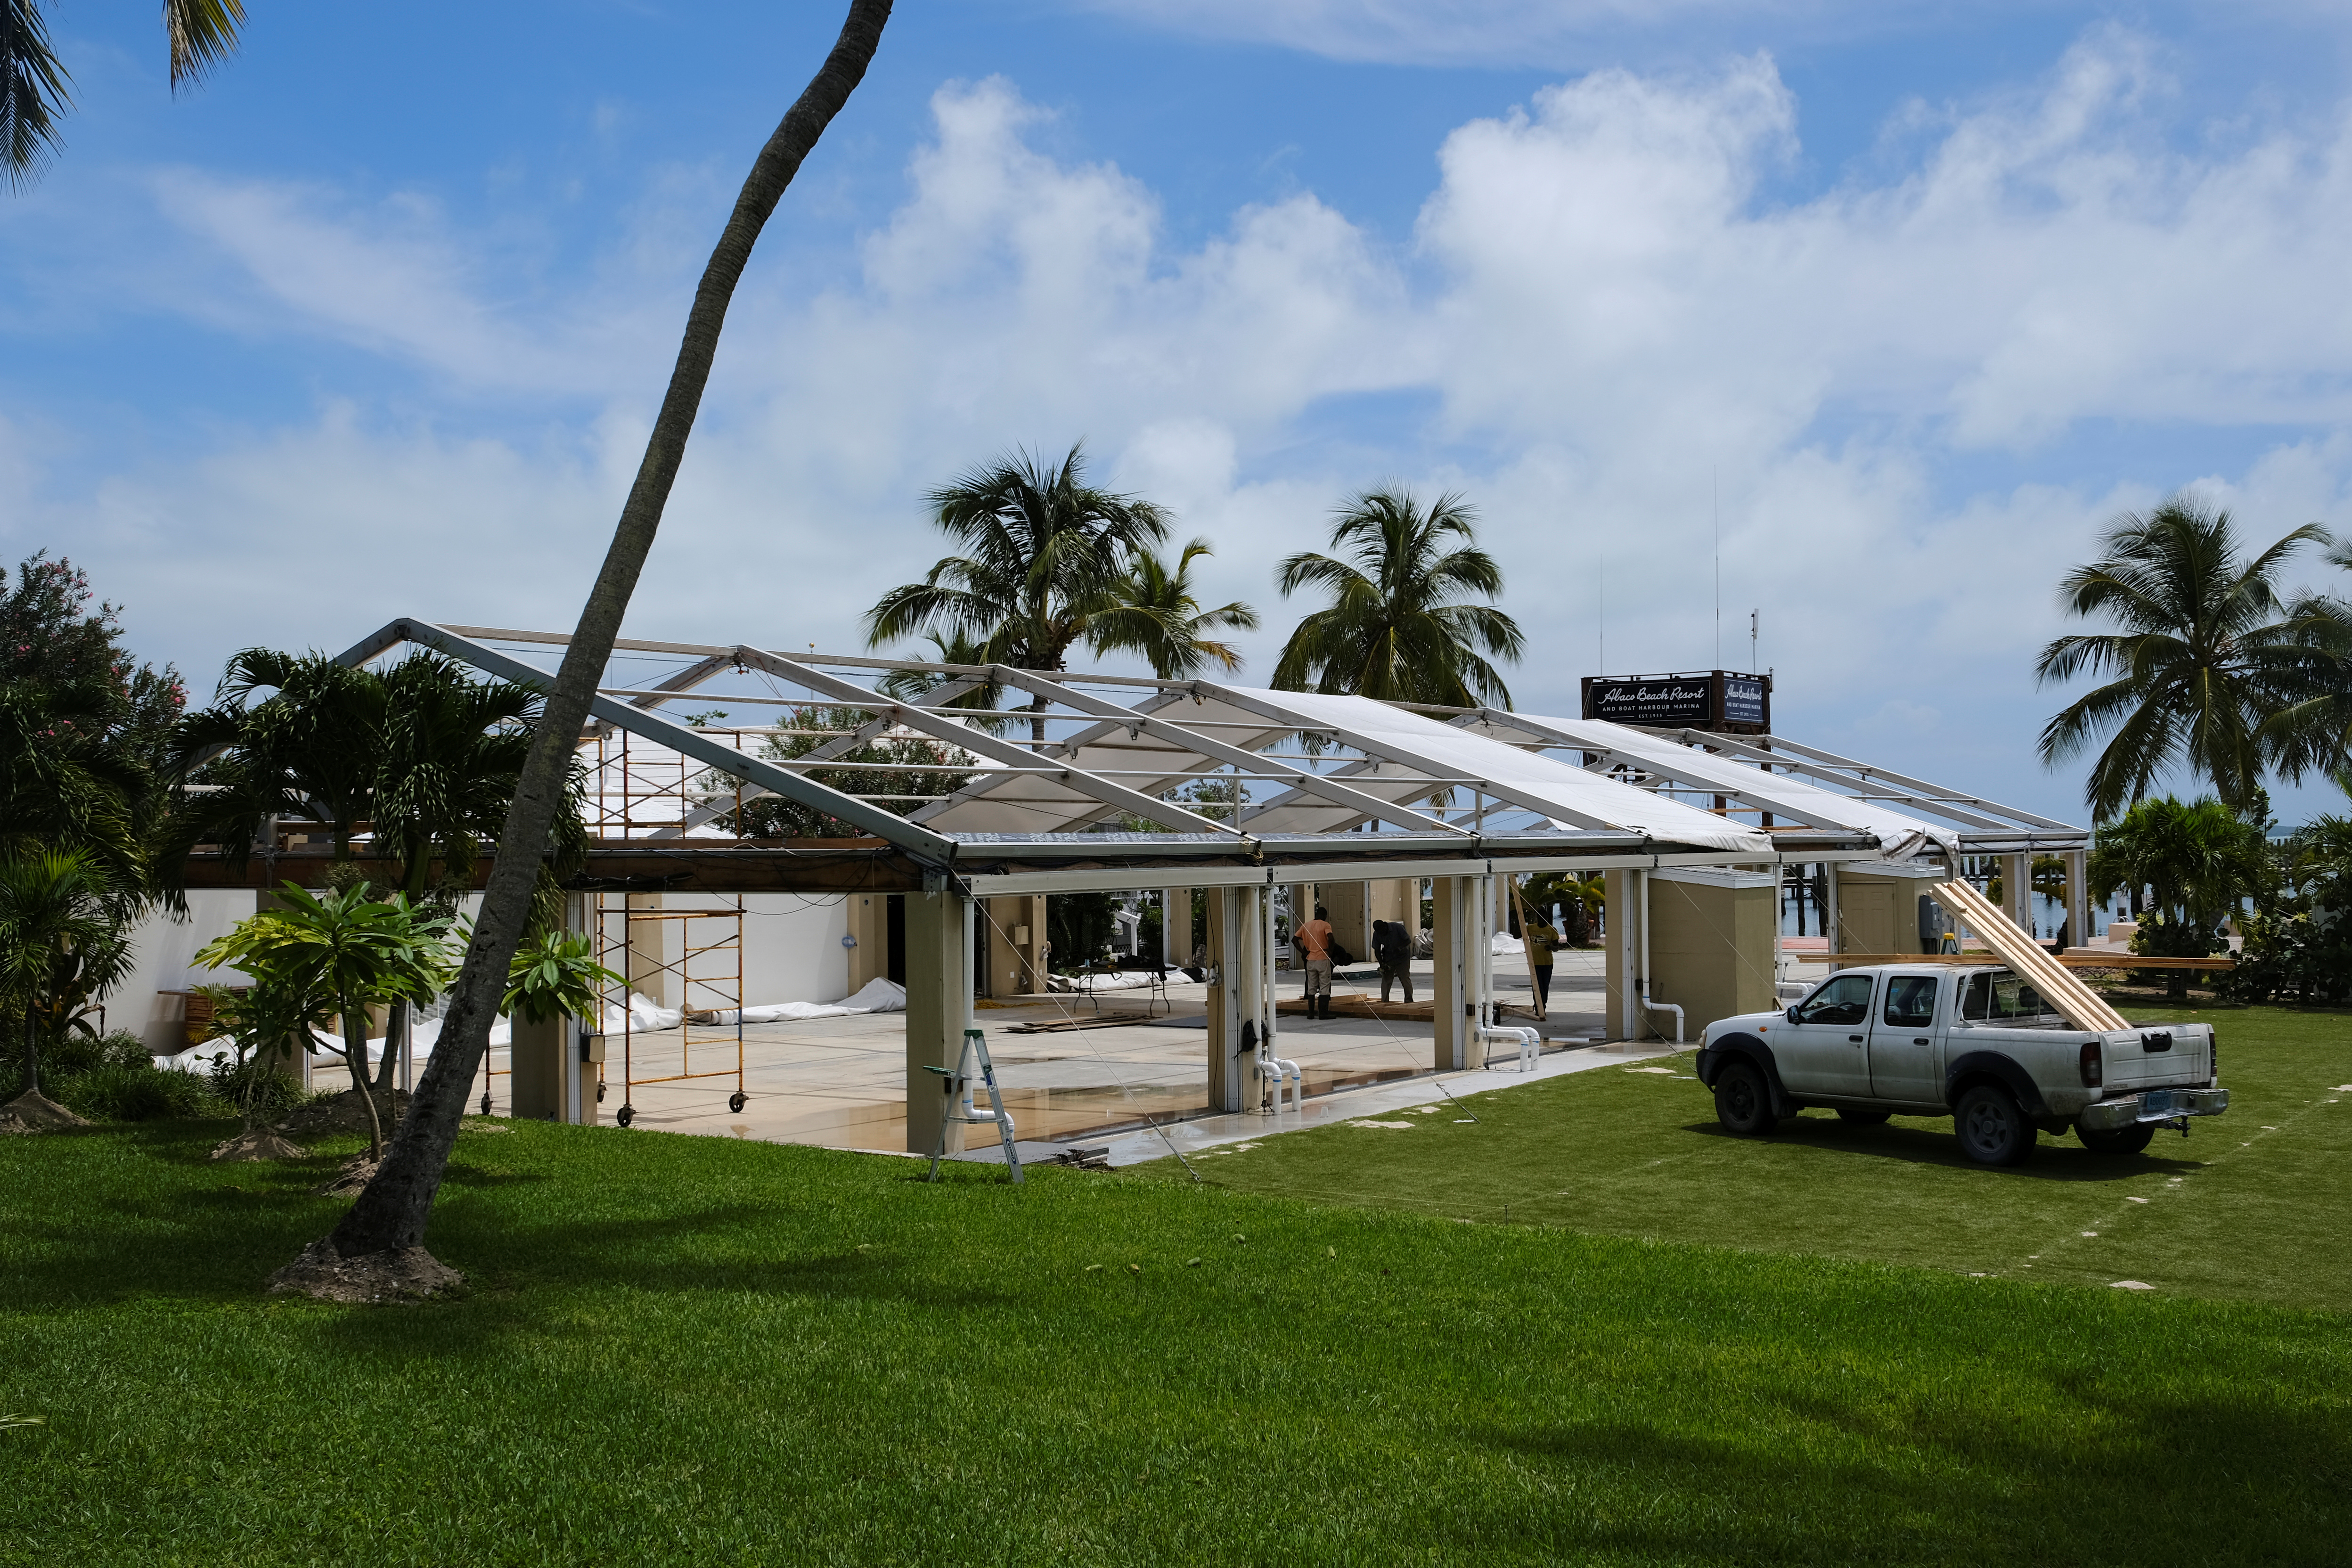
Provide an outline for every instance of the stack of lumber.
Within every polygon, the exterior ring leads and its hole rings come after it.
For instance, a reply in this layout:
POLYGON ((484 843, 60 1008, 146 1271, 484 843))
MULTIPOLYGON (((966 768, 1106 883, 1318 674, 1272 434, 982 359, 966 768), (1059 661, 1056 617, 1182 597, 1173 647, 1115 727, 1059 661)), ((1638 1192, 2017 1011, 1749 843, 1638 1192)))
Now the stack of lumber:
POLYGON ((1957 879, 1931 885, 1927 891, 2017 974, 2030 980, 2067 1022, 2079 1028, 2100 1033, 2125 1030, 2131 1026, 2103 1000, 1966 880, 1957 879))

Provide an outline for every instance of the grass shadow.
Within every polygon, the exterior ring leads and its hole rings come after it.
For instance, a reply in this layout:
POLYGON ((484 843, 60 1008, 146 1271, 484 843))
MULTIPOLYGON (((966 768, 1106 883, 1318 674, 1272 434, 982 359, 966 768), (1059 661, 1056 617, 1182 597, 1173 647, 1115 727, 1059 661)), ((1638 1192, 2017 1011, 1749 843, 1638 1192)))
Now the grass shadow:
MULTIPOLYGON (((1696 1136, 1732 1142, 1756 1142, 1818 1148, 1825 1152, 1969 1171, 1988 1170, 1962 1154, 1953 1135, 1947 1130, 1888 1124, 1851 1123, 1838 1118, 1801 1117, 1783 1120, 1774 1132, 1761 1139, 1735 1134, 1715 1121, 1691 1121, 1677 1130, 1696 1136)), ((2168 1157, 2153 1151, 2129 1155, 2099 1153, 2076 1145, 2055 1143, 2045 1138, 2022 1164, 1999 1168, 2004 1174, 2049 1182, 2081 1183, 2122 1181, 2150 1173, 2184 1174, 2203 1169, 2201 1159, 2168 1157)))

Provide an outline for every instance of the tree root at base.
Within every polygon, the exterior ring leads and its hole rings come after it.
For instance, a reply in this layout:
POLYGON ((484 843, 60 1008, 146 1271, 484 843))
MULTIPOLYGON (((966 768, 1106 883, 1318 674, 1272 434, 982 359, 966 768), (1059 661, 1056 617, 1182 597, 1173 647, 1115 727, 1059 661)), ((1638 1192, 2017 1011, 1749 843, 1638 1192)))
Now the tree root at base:
POLYGON ((345 1258, 337 1252, 331 1240, 323 1238, 310 1245, 295 1260, 271 1275, 268 1287, 271 1293, 299 1293, 318 1300, 353 1304, 408 1304, 462 1289, 466 1277, 434 1258, 422 1246, 345 1258))
POLYGON ((208 1157, 214 1162, 250 1163, 307 1158, 309 1152, 283 1137, 273 1128, 256 1128, 244 1131, 215 1147, 208 1157))

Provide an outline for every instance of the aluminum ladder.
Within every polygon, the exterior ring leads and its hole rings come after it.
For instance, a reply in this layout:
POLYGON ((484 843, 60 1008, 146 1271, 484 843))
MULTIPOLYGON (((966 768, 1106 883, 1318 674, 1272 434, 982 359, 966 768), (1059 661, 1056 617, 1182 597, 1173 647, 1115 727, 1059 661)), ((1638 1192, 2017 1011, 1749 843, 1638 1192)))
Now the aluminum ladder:
POLYGON ((1024 1180, 1016 1149, 1013 1117, 1004 1110, 982 1029, 965 1029, 957 1068, 952 1070, 926 1064, 926 1070, 940 1075, 947 1103, 926 1179, 935 1182, 950 1124, 995 1124, 1013 1183, 1019 1185, 1024 1180), (993 1109, 983 1112, 973 1104, 972 1087, 975 1077, 985 1085, 993 1109), (976 1058, 977 1075, 971 1069, 976 1058))

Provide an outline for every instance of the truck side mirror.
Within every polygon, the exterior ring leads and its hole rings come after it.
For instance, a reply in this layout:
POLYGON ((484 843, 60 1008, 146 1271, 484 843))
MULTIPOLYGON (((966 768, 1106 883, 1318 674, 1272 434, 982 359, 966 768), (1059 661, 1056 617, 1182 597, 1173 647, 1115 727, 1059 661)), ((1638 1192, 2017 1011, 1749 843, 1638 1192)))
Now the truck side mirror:
POLYGON ((1799 1006, 1791 1005, 1786 1011, 1785 1016, 1788 1022, 1793 1025, 1801 1023, 1799 1014, 1799 1006))

